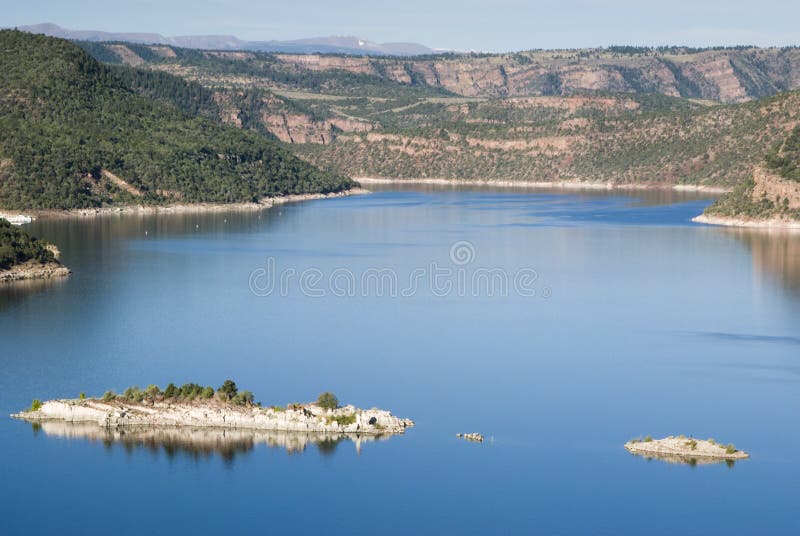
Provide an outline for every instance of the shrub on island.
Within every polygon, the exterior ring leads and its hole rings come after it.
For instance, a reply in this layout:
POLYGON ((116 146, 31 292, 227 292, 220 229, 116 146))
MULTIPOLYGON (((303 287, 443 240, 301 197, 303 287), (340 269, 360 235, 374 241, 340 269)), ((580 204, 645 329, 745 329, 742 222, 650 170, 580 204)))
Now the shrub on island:
POLYGON ((333 393, 329 392, 324 392, 320 394, 317 400, 316 405, 324 409, 335 409, 339 407, 339 402, 337 398, 333 393))
MULTIPOLYGON (((111 402, 116 400, 141 403, 146 401, 150 402, 159 401, 192 401, 196 399, 210 400, 216 396, 219 401, 239 405, 255 405, 254 394, 250 391, 239 391, 235 383, 231 380, 226 380, 219 389, 194 383, 187 383, 179 387, 170 382, 163 391, 157 385, 151 384, 146 389, 142 389, 137 386, 131 386, 124 390, 122 394, 117 394, 111 390, 105 392, 102 397, 103 402, 111 402)), ((86 398, 82 392, 80 401, 86 398)))

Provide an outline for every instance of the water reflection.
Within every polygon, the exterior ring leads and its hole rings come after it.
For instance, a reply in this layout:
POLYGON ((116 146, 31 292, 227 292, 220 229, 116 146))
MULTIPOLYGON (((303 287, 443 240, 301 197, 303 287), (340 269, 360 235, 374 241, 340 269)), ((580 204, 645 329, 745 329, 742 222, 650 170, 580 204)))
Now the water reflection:
POLYGON ((734 237, 746 245, 752 256, 754 269, 758 275, 765 275, 775 280, 796 296, 800 296, 800 232, 788 230, 742 229, 726 228, 721 231, 734 237))
POLYGON ((673 455, 634 452, 630 452, 631 455, 638 458, 643 458, 647 461, 650 462, 655 460, 671 464, 680 465, 684 465, 692 467, 702 466, 723 464, 732 469, 735 465, 735 460, 731 459, 723 459, 704 457, 692 457, 673 455))
POLYGON ((311 447, 315 447, 322 456, 331 456, 339 445, 349 441, 354 444, 356 453, 360 454, 364 444, 389 439, 390 435, 383 436, 306 432, 297 432, 179 427, 141 427, 107 428, 91 423, 72 423, 60 421, 31 422, 33 433, 37 435, 43 432, 46 436, 71 440, 85 440, 102 443, 110 450, 119 446, 129 453, 138 449, 147 450, 155 454, 163 453, 170 459, 183 455, 197 460, 208 459, 218 456, 228 462, 253 451, 257 445, 262 444, 269 448, 285 450, 289 454, 303 454, 311 447))
POLYGON ((483 184, 455 183, 450 184, 398 183, 385 183, 367 184, 368 189, 374 192, 416 192, 435 193, 450 192, 459 193, 463 192, 486 193, 501 195, 513 194, 532 195, 555 195, 570 196, 582 198, 607 198, 611 197, 630 198, 630 205, 641 206, 662 206, 701 200, 713 200, 719 197, 718 193, 687 190, 635 188, 628 189, 624 188, 614 189, 599 188, 551 187, 503 186, 483 184))
POLYGON ((26 299, 30 295, 41 291, 45 289, 53 289, 64 284, 67 278, 61 277, 57 278, 28 280, 23 280, 7 282, 0 282, 0 310, 19 301, 26 299))

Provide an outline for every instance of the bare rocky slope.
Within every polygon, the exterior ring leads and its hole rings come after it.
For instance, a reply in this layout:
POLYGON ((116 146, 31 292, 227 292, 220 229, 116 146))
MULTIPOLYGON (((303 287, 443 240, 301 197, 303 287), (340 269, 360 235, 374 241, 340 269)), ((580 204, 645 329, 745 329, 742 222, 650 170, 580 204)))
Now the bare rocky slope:
MULTIPOLYGON (((612 47, 596 49, 530 51, 502 54, 447 54, 412 56, 406 58, 321 54, 264 54, 248 52, 226 58, 254 62, 277 61, 287 72, 343 72, 376 78, 401 84, 436 88, 465 97, 499 97, 578 94, 588 92, 658 93, 669 96, 712 100, 729 103, 742 102, 800 88, 800 47, 768 48, 746 47, 694 49, 679 46, 657 49, 633 47, 612 47)), ((153 54, 163 57, 165 48, 180 56, 181 52, 174 47, 137 45, 128 47, 118 44, 102 44, 94 46, 107 47, 108 61, 137 65, 149 60, 153 54)))

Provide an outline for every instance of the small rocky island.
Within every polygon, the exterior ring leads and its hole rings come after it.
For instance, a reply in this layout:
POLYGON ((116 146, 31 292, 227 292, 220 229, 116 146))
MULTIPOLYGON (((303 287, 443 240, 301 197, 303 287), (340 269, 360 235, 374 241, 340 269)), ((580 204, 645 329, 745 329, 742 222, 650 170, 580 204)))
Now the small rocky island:
POLYGON ((712 439, 700 440, 684 436, 672 436, 662 439, 653 439, 649 436, 642 439, 634 439, 623 445, 631 453, 648 457, 664 458, 668 460, 673 459, 677 461, 702 459, 719 461, 736 460, 749 458, 749 454, 736 448, 731 444, 726 445, 720 444, 712 439))
POLYGON ((142 390, 137 387, 128 388, 122 395, 108 391, 100 398, 88 398, 83 395, 76 399, 51 400, 44 402, 35 399, 30 409, 11 416, 31 422, 58 421, 77 423, 94 423, 98 426, 107 428, 153 426, 158 427, 187 427, 261 430, 295 432, 346 433, 372 435, 400 434, 414 424, 412 420, 395 417, 388 411, 377 409, 360 409, 350 405, 340 406, 337 398, 331 393, 322 393, 315 403, 295 403, 284 406, 264 406, 255 402, 252 392, 239 390, 233 381, 227 379, 219 389, 195 384, 186 384, 181 387, 170 384, 163 390, 154 384, 142 390))

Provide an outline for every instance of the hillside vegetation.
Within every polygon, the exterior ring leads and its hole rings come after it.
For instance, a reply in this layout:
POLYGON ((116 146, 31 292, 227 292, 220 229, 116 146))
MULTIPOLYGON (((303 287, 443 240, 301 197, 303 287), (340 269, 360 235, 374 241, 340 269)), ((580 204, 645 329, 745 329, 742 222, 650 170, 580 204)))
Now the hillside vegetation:
POLYGON ((0 32, 0 163, 0 206, 20 208, 80 208, 120 202, 155 203, 171 201, 198 202, 237 202, 257 200, 267 195, 337 191, 353 185, 349 179, 322 171, 302 161, 263 135, 219 124, 213 96, 200 86, 165 74, 124 72, 101 64, 75 44, 58 39, 8 30, 0 32))
POLYGON ((7 220, 0 218, 0 270, 7 270, 16 265, 31 261, 44 264, 57 262, 54 253, 41 241, 32 237, 23 230, 10 224, 7 220))
POLYGON ((757 167, 750 177, 740 183, 729 193, 723 196, 707 209, 706 213, 713 216, 751 220, 780 219, 789 219, 800 220, 800 127, 796 127, 784 140, 778 142, 768 154, 761 166, 757 167))
MULTIPOLYGON (((748 100, 794 87, 792 74, 800 63, 799 49, 647 49, 620 47, 591 51, 536 51, 510 55, 433 56, 402 59, 311 55, 275 55, 246 52, 217 52, 131 45, 124 57, 136 54, 141 68, 177 75, 212 92, 218 120, 276 137, 308 161, 336 173, 358 177, 484 179, 531 181, 600 181, 626 184, 697 185, 729 187, 751 178, 752 169, 800 120, 800 93, 786 92, 759 100, 748 100), (548 69, 568 69, 556 88, 519 83, 514 91, 494 91, 488 78, 475 78, 490 66, 501 66, 510 81, 524 71, 548 73, 548 69), (640 84, 613 84, 607 74, 611 68, 640 84), (470 91, 449 84, 456 72, 459 81, 473 80, 470 91), (438 82, 419 73, 423 64, 436 69, 438 82), (677 86, 648 84, 643 81, 670 78, 677 86), (587 76, 598 83, 580 86, 575 81, 587 76), (726 105, 719 100, 748 101, 726 105)), ((92 43, 94 54, 103 54, 124 46, 92 43)))
POLYGON ((776 145, 775 149, 767 155, 766 163, 768 168, 774 171, 783 178, 795 181, 800 181, 800 125, 793 130, 793 132, 781 143, 776 145))

